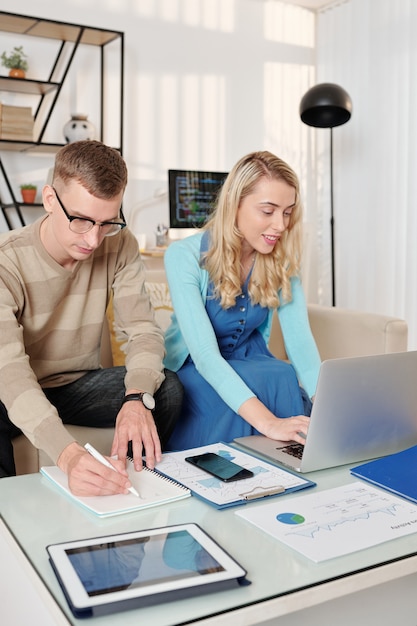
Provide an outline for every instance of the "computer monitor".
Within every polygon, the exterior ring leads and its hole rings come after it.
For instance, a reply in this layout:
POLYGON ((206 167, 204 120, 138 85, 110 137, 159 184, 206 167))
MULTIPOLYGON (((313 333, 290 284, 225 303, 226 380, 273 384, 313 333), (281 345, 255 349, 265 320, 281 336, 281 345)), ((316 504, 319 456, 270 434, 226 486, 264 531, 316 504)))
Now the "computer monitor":
POLYGON ((169 186, 169 191, 170 229, 193 229, 201 227, 206 221, 213 209, 219 190, 228 173, 220 172, 208 172, 184 170, 168 170, 169 186))

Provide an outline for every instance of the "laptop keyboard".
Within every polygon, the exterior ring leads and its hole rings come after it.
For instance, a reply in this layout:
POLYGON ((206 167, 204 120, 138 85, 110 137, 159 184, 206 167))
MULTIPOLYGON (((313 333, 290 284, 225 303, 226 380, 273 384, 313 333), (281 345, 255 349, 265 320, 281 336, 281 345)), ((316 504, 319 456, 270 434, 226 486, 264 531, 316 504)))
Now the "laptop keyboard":
POLYGON ((304 445, 299 443, 295 443, 288 446, 282 448, 282 451, 296 458, 301 460, 303 454, 304 446, 304 445))

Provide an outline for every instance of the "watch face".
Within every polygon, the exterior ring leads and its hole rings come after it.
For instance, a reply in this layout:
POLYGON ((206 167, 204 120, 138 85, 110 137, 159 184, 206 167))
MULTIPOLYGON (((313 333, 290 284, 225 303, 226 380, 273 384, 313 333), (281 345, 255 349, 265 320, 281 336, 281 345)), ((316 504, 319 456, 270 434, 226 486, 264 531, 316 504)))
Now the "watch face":
POLYGON ((155 407, 155 401, 152 395, 146 392, 142 394, 142 401, 145 407, 149 409, 149 410, 153 410, 155 407))

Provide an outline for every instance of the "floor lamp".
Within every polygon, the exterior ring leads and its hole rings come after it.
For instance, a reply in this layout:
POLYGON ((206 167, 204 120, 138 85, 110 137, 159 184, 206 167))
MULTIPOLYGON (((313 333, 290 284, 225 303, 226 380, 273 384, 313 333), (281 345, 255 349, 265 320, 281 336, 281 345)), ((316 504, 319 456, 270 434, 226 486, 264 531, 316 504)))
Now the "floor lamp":
POLYGON ((302 98, 300 105, 300 116, 302 121, 306 124, 314 127, 323 128, 330 128, 330 198, 331 216, 330 220, 331 236, 331 258, 332 280, 332 304, 334 307, 336 303, 335 296, 335 247, 334 224, 333 189, 333 127, 339 126, 344 124, 350 119, 352 111, 352 103, 349 95, 343 88, 336 84, 330 83, 321 83, 309 89, 302 98))

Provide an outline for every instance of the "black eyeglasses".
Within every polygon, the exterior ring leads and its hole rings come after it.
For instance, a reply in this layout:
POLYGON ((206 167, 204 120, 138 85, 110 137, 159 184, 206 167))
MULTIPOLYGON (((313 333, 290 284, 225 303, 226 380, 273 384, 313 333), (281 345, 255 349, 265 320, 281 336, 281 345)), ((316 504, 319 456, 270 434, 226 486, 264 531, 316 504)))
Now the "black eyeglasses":
POLYGON ((120 209, 121 221, 112 221, 98 222, 88 218, 73 216, 69 215, 58 194, 54 187, 51 188, 53 189, 59 204, 69 221, 69 227, 71 231, 80 234, 84 234, 90 231, 97 224, 100 228, 102 233, 106 236, 112 236, 120 232, 124 228, 126 227, 125 219, 121 207, 120 209))

